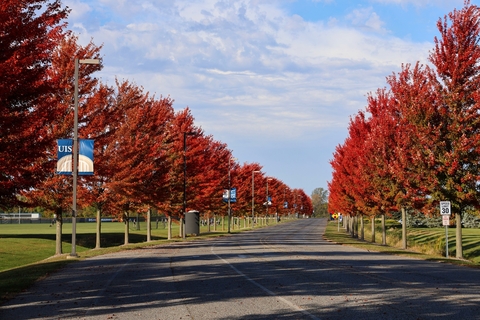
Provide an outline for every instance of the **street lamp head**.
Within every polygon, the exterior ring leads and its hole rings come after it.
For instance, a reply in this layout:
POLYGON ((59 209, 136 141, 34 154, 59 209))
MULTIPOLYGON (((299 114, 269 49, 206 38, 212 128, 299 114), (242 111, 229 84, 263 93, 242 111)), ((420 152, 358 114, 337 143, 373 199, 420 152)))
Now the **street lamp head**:
POLYGON ((91 64, 96 65, 100 64, 100 59, 80 59, 79 62, 81 64, 91 64))

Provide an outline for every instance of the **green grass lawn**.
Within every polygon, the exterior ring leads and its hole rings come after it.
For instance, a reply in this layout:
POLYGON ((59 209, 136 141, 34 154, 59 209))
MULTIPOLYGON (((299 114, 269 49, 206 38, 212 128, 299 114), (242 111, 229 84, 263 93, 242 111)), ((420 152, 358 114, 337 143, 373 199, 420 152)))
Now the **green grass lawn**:
MULTIPOLYGON (((19 292, 31 286, 35 281, 77 259, 66 259, 71 252, 72 228, 72 223, 65 223, 62 228, 62 245, 63 255, 55 256, 55 226, 51 226, 47 223, 41 224, 32 224, 0 224, 0 303, 14 296, 19 292)), ((146 242, 147 238, 146 222, 140 222, 138 231, 136 225, 130 224, 129 233, 129 244, 124 247, 124 224, 119 222, 102 222, 101 249, 95 249, 96 233, 96 223, 76 223, 76 252, 80 259, 108 253, 161 244, 170 241, 184 241, 179 236, 178 224, 172 223, 172 240, 168 240, 168 228, 161 223, 152 222, 151 242, 146 242)), ((194 237, 190 236, 185 240, 210 237, 223 236, 227 234, 227 226, 225 217, 225 224, 216 225, 215 231, 212 225, 209 231, 207 226, 200 226, 200 235, 194 237)), ((232 226, 231 231, 233 233, 248 230, 242 221, 240 226, 232 226)))
MULTIPOLYGON (((55 255, 55 227, 48 224, 0 224, 0 271, 40 261, 55 255)), ((76 223, 76 252, 79 253, 95 248, 96 234, 96 223, 76 223)), ((117 222, 110 222, 108 223, 102 223, 102 231, 101 242, 103 247, 114 247, 124 244, 124 224, 117 222)), ((69 253, 72 249, 71 245, 72 237, 72 223, 65 223, 62 228, 62 249, 63 253, 69 253)), ((141 231, 130 227, 129 243, 137 243, 146 241, 146 224, 140 224, 141 231)), ((152 240, 167 239, 167 229, 163 229, 163 223, 158 229, 152 228, 152 240)), ((172 229, 173 236, 178 235, 178 225, 175 225, 172 229)))
MULTIPOLYGON (((445 228, 433 228, 429 229, 425 228, 419 229, 410 229, 408 236, 408 244, 413 247, 419 246, 420 247, 429 247, 434 249, 436 254, 445 255, 446 246, 445 243, 445 228)), ((462 228, 463 252, 464 258, 480 265, 480 229, 462 228)), ((455 228, 448 228, 448 248, 450 257, 455 257, 456 253, 456 233, 455 228)))
MULTIPOLYGON (((0 224, 0 272, 6 270, 40 261, 46 259, 55 255, 55 226, 51 226, 47 223, 39 224, 0 224)), ((95 248, 96 240, 96 223, 76 223, 76 253, 81 254, 95 248)), ((120 246, 124 244, 124 223, 118 222, 102 222, 101 248, 110 248, 120 246)), ((138 244, 146 242, 147 238, 147 226, 145 222, 140 222, 138 231, 136 225, 130 222, 129 235, 129 243, 134 244, 138 244)), ((71 244, 72 240, 72 223, 64 223, 62 229, 62 250, 64 254, 69 254, 72 250, 71 244)), ((152 221, 151 238, 152 241, 166 241, 168 237, 168 231, 167 226, 162 223, 158 223, 158 229, 156 223, 152 221)), ((172 239, 179 238, 179 231, 178 224, 172 223, 172 239)), ((216 225, 216 233, 226 232, 227 226, 216 225)), ((208 233, 208 227, 206 226, 200 226, 200 233, 208 233)), ((213 226, 211 226, 209 231, 213 232, 213 226)), ((232 229, 233 232, 238 228, 232 229)))
POLYGON ((365 220, 364 237, 365 241, 350 237, 341 226, 339 232, 337 222, 333 221, 328 224, 325 236, 326 238, 336 242, 364 248, 370 250, 381 251, 396 254, 406 255, 428 259, 432 259, 446 261, 458 264, 464 264, 480 266, 480 229, 474 229, 466 228, 462 229, 463 251, 463 256, 467 261, 461 261, 455 260, 456 252, 456 247, 455 228, 448 228, 448 242, 449 260, 445 258, 446 245, 445 244, 445 228, 407 228, 407 250, 401 249, 402 245, 401 238, 401 225, 395 222, 389 221, 386 228, 387 232, 387 246, 381 246, 382 238, 382 232, 379 220, 376 222, 375 235, 375 243, 371 243, 371 226, 368 220, 365 220))

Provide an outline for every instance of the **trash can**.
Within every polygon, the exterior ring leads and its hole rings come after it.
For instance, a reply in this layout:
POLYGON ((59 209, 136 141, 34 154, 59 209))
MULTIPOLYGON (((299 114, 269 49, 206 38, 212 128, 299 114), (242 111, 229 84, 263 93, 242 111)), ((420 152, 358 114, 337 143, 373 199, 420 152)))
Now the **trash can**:
POLYGON ((186 212, 185 217, 185 234, 192 234, 199 235, 200 233, 199 216, 200 212, 193 210, 186 212))

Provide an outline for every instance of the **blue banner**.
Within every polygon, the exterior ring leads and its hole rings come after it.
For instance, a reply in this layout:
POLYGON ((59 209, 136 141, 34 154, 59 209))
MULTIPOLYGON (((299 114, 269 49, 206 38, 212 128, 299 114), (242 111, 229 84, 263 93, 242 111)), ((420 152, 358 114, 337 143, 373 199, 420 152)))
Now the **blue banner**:
MULTIPOLYGON (((73 139, 57 139, 57 157, 58 159, 56 173, 66 175, 72 175, 73 161, 73 139)), ((86 139, 79 139, 79 148, 78 175, 93 175, 94 169, 93 160, 94 140, 86 139)))
POLYGON ((72 160, 73 140, 71 139, 57 139, 57 159, 58 159, 57 163, 56 174, 71 175, 73 166, 72 160))
MULTIPOLYGON (((236 188, 232 188, 230 192, 230 202, 236 202, 236 188)), ((222 198, 223 202, 228 202, 229 195, 228 194, 228 189, 224 189, 223 196, 222 198)))
POLYGON ((94 151, 94 140, 86 139, 79 139, 79 150, 78 173, 80 175, 94 175, 93 149, 94 151))

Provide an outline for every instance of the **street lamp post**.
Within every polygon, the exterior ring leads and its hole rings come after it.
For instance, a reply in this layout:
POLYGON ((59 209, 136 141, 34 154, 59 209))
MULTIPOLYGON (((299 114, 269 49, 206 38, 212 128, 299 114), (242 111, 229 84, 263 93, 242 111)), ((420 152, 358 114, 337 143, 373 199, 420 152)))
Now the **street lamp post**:
POLYGON ((293 212, 294 214, 294 218, 297 218, 297 214, 296 209, 297 209, 296 198, 296 191, 294 194, 294 203, 293 208, 294 208, 293 212))
MULTIPOLYGON (((193 132, 183 132, 184 136, 183 142, 184 152, 183 156, 184 164, 184 169, 183 190, 183 214, 185 218, 186 212, 186 208, 187 204, 186 197, 186 170, 187 166, 186 159, 186 150, 187 146, 186 141, 187 135, 191 136, 196 134, 193 132)), ((182 238, 186 239, 185 238, 186 234, 185 233, 185 227, 184 223, 185 223, 184 219, 182 219, 180 226, 182 229, 182 238)))
POLYGON ((231 173, 230 175, 231 167, 231 160, 238 160, 235 158, 230 157, 229 159, 228 174, 228 215, 228 233, 230 233, 231 221, 231 173))
POLYGON ((259 173, 262 171, 252 171, 252 229, 254 226, 254 175, 255 173, 259 173))
POLYGON ((75 79, 74 88, 74 128, 73 151, 73 166, 72 170, 73 180, 73 193, 72 216, 72 247, 70 257, 77 257, 76 248, 76 227, 77 205, 77 187, 78 165, 78 111, 79 71, 79 64, 89 64, 96 65, 100 64, 100 59, 81 59, 75 58, 75 68, 74 75, 75 79))
POLYGON ((268 185, 268 181, 272 180, 272 178, 267 178, 266 181, 266 204, 265 202, 266 206, 266 224, 268 220, 268 210, 269 202, 268 185))

